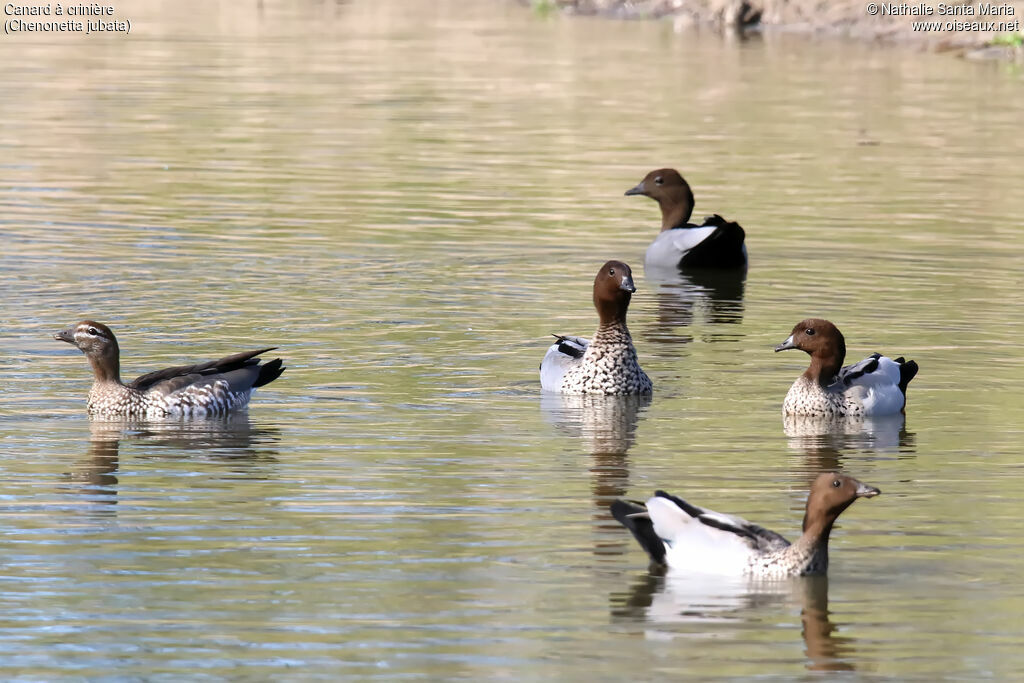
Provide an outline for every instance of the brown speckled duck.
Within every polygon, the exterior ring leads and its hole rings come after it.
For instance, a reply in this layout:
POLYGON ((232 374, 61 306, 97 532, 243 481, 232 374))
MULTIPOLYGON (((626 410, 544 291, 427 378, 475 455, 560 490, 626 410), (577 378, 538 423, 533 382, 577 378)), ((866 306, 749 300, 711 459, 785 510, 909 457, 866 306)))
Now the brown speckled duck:
POLYGON ((257 356, 274 349, 269 348, 239 353, 214 361, 194 365, 175 367, 148 373, 125 385, 120 378, 119 345, 112 331, 103 324, 87 320, 54 335, 55 339, 72 344, 85 354, 93 370, 94 381, 88 396, 88 413, 95 416, 129 418, 188 417, 209 417, 223 415, 246 406, 254 389, 274 381, 284 370, 280 358, 261 364, 257 356))
POLYGON ((802 535, 792 544, 782 536, 743 519, 700 508, 659 490, 646 504, 619 500, 610 505, 613 516, 630 531, 649 555, 653 569, 667 569, 672 573, 738 576, 766 579, 776 579, 826 573, 828 566, 828 544, 830 532, 838 516, 858 498, 878 496, 879 489, 863 484, 851 477, 837 473, 822 473, 813 481, 807 501, 802 535))
POLYGON ((592 341, 580 337, 556 336, 557 340, 548 350, 540 366, 541 389, 568 394, 590 394, 625 395, 648 394, 652 392, 652 382, 640 367, 630 333, 626 325, 626 316, 632 293, 636 292, 630 267, 622 262, 613 260, 604 264, 595 278, 593 289, 593 300, 600 319, 599 327, 592 341))
POLYGON ((917 363, 900 357, 894 360, 876 353, 855 364, 843 367, 846 352, 845 339, 836 326, 828 320, 809 318, 796 324, 789 337, 775 348, 776 352, 791 349, 803 350, 811 356, 809 368, 793 383, 786 396, 783 406, 783 415, 832 418, 883 416, 899 414, 905 410, 907 386, 919 370, 917 363))

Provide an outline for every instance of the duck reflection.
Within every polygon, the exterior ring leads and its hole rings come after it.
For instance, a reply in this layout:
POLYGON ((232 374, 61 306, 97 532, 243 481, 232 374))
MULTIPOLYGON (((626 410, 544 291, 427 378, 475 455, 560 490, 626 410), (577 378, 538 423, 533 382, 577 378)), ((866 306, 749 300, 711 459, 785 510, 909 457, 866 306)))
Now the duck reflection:
POLYGON ((596 555, 623 555, 629 547, 629 537, 607 532, 620 527, 611 515, 608 507, 612 501, 624 496, 629 488, 629 471, 627 453, 635 442, 637 426, 651 401, 651 395, 620 396, 555 394, 544 392, 541 401, 541 409, 547 420, 558 428, 580 439, 591 458, 592 497, 594 502, 594 519, 597 523, 598 538, 594 551, 596 555))
POLYGON ((828 608, 828 576, 803 577, 782 581, 768 582, 739 578, 660 575, 650 572, 641 577, 629 591, 610 595, 611 613, 614 620, 643 622, 649 627, 644 630, 647 638, 662 640, 679 637, 698 638, 719 638, 724 635, 722 629, 714 630, 708 627, 763 621, 762 609, 780 606, 799 606, 808 669, 818 671, 853 671, 854 640, 836 635, 839 627, 831 620, 828 608))
POLYGON ((104 505, 113 505, 117 503, 116 490, 118 479, 116 475, 119 465, 119 436, 103 432, 98 434, 94 432, 91 436, 86 455, 75 463, 71 472, 66 476, 77 491, 92 501, 104 505))
POLYGON ((541 409, 547 420, 561 430, 580 439, 588 452, 597 455, 625 455, 634 443, 637 426, 642 415, 651 402, 651 395, 614 396, 596 395, 569 395, 544 392, 541 399, 541 409))
POLYGON ((886 452, 915 452, 915 433, 907 431, 904 414, 861 418, 834 418, 785 415, 783 419, 784 432, 789 439, 790 448, 807 452, 815 452, 823 450, 864 449, 886 452))
MULTIPOLYGON (((721 270, 693 269, 682 271, 675 269, 670 271, 651 267, 644 269, 648 280, 656 284, 655 294, 658 306, 657 323, 645 331, 645 338, 655 342, 672 343, 689 343, 693 336, 680 333, 677 328, 692 326, 699 318, 711 325, 729 325, 742 323, 744 308, 743 300, 746 274, 746 269, 721 270)), ((740 333, 738 329, 732 329, 727 332, 717 329, 705 341, 736 340, 740 333)))
POLYGON ((853 671, 854 640, 849 637, 836 635, 839 627, 831 621, 828 606, 828 576, 804 578, 807 587, 801 612, 802 632, 806 647, 805 652, 808 659, 807 668, 816 671, 853 671))
POLYGON ((278 429, 254 426, 246 411, 224 417, 199 420, 90 420, 91 439, 120 439, 136 441, 145 441, 146 445, 160 448, 207 451, 222 458, 254 459, 274 457, 278 440, 278 429))
POLYGON ((218 419, 187 421, 147 421, 91 420, 89 445, 85 456, 75 463, 67 478, 77 491, 96 502, 112 505, 116 503, 121 442, 143 445, 144 450, 151 454, 150 447, 183 451, 181 457, 192 457, 200 453, 232 466, 232 473, 249 473, 254 463, 276 460, 276 444, 279 439, 278 430, 254 426, 245 412, 218 419), (238 464, 244 465, 240 471, 238 464))

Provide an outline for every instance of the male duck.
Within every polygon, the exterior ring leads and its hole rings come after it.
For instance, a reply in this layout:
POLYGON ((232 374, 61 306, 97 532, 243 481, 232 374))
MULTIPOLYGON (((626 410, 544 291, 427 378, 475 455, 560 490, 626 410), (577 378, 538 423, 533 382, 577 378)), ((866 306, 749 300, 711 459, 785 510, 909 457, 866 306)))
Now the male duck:
POLYGON ((618 395, 648 394, 652 392, 652 382, 640 367, 626 322, 626 315, 631 296, 636 291, 630 267, 623 262, 612 260, 602 266, 595 279, 593 289, 593 300, 601 321, 592 342, 583 338, 556 335, 557 341, 548 350, 540 366, 541 389, 568 394, 595 394, 618 395))
POLYGON ((131 418, 176 417, 209 417, 222 415, 246 406, 254 389, 274 381, 284 370, 281 358, 262 364, 256 357, 274 348, 238 353, 218 360, 189 366, 174 367, 145 374, 127 385, 120 380, 119 347, 114 334, 103 324, 87 320, 54 335, 55 339, 72 344, 84 353, 92 366, 94 381, 88 396, 88 411, 90 415, 131 418))
POLYGON ((811 355, 811 362, 807 370, 796 380, 787 393, 783 406, 783 414, 815 417, 860 417, 892 415, 904 412, 907 386, 918 372, 918 364, 900 357, 894 360, 876 353, 855 364, 843 367, 846 351, 844 337, 834 324, 827 320, 811 318, 802 321, 794 327, 790 336, 775 348, 776 352, 791 349, 800 349, 811 355))
POLYGON ((802 535, 792 544, 782 536, 743 519, 700 508, 660 490, 644 504, 620 500, 610 505, 613 516, 631 532, 651 558, 652 567, 693 574, 709 574, 774 579, 826 573, 828 565, 828 542, 831 529, 838 516, 858 498, 878 496, 879 489, 863 484, 851 477, 836 473, 822 473, 813 481, 807 501, 802 535))
POLYGON ((689 223, 694 203, 694 196, 688 184, 675 169, 666 168, 652 171, 636 186, 625 192, 625 195, 644 195, 658 201, 662 214, 662 230, 645 252, 645 266, 649 268, 675 269, 702 268, 744 268, 747 264, 747 252, 744 242, 746 233, 738 223, 728 221, 717 214, 705 218, 703 224, 699 225, 689 223))

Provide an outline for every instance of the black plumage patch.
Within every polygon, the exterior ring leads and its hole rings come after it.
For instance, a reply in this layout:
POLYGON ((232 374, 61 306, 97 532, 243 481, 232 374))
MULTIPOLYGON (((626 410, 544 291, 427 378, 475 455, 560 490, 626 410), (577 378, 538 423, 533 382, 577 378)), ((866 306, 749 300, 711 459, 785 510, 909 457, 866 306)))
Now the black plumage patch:
POLYGON ((558 341, 557 346, 558 351, 563 354, 575 358, 581 358, 585 352, 576 346, 564 336, 554 335, 558 341))
POLYGON ((705 239, 688 251, 682 258, 679 264, 679 268, 742 268, 746 263, 743 248, 746 233, 738 223, 728 221, 718 214, 706 217, 701 227, 716 227, 715 231, 705 239))
POLYGON ((218 360, 190 366, 179 366, 156 371, 145 374, 135 379, 129 386, 140 391, 144 391, 155 384, 164 381, 187 375, 202 375, 221 374, 260 363, 255 357, 272 350, 277 347, 271 347, 266 349, 237 353, 218 360))
POLYGON ((873 372, 878 369, 880 354, 875 353, 870 356, 870 362, 862 362, 863 366, 854 371, 848 372, 843 378, 845 385, 850 386, 853 381, 865 375, 873 372))
POLYGON ((913 360, 904 362, 902 356, 898 361, 900 364, 900 378, 899 387, 904 396, 906 393, 907 387, 912 379, 915 377, 919 369, 918 364, 913 360))
POLYGON ((268 348, 259 350, 237 353, 218 360, 190 366, 179 366, 148 373, 139 377, 129 384, 128 388, 144 393, 158 388, 161 393, 169 395, 207 378, 211 381, 222 379, 224 374, 245 369, 255 370, 250 376, 252 383, 230 388, 234 391, 246 390, 266 385, 278 378, 284 371, 282 360, 278 358, 261 365, 258 355, 274 349, 268 348))
POLYGON ((646 507, 641 503, 634 501, 617 500, 611 504, 610 510, 614 518, 629 530, 650 557, 653 564, 664 567, 665 563, 666 547, 661 538, 655 533, 652 522, 649 517, 643 515, 646 511, 646 507))
POLYGON ((277 379, 284 371, 283 363, 282 359, 278 358, 259 366, 259 375, 257 379, 253 384, 253 388, 261 387, 277 379))

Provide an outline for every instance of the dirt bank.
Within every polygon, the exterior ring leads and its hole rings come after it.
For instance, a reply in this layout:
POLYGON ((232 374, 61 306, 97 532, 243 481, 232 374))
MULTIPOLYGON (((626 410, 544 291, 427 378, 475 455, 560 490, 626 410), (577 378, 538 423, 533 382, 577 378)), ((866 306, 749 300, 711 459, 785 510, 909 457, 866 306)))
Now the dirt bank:
POLYGON ((922 2, 884 2, 878 0, 526 0, 536 8, 560 9, 564 12, 626 18, 670 18, 681 28, 703 25, 731 31, 761 30, 841 35, 862 39, 905 44, 932 50, 954 50, 969 57, 1014 59, 1024 62, 1024 2, 958 3, 952 1, 926 0, 922 2))

